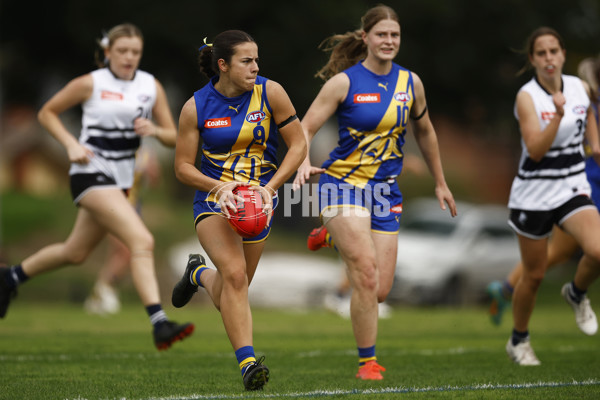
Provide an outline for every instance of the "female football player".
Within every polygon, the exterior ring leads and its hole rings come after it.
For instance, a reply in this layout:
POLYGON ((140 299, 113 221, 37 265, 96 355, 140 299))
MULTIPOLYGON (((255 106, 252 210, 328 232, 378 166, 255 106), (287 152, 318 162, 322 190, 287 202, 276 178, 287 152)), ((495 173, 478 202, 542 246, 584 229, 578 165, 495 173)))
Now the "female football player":
POLYGON ((553 28, 539 27, 528 38, 525 50, 528 58, 527 67, 534 68, 535 76, 519 90, 516 97, 515 116, 518 122, 522 139, 522 152, 517 175, 513 181, 508 205, 510 212, 509 223, 518 235, 523 272, 513 291, 513 332, 506 345, 506 350, 510 358, 519 365, 540 365, 530 343, 528 326, 534 307, 536 295, 548 265, 548 238, 556 224, 574 238, 583 251, 573 281, 564 285, 561 294, 575 311, 577 324, 584 333, 591 335, 596 333, 598 326, 596 317, 586 296, 587 289, 600 274, 600 216, 590 197, 591 192, 585 170, 585 157, 582 144, 585 138, 595 161, 600 161, 600 141, 590 99, 590 86, 578 77, 562 74, 566 53, 562 37, 553 28))
POLYGON ((109 232, 126 245, 130 253, 130 263, 134 284, 146 309, 153 327, 154 342, 158 349, 163 349, 191 334, 194 328, 193 324, 177 324, 168 320, 161 306, 154 264, 154 239, 133 206, 128 202, 127 194, 133 183, 136 152, 143 137, 155 137, 162 143, 172 147, 175 142, 176 130, 165 92, 159 81, 147 72, 138 69, 143 49, 143 39, 141 31, 135 25, 124 24, 113 27, 100 42, 103 52, 103 59, 98 61, 99 69, 74 79, 45 103, 39 112, 39 121, 66 149, 71 165, 69 174, 72 195, 78 211, 73 230, 65 242, 46 246, 12 268, 0 268, 0 317, 4 317, 10 301, 16 294, 17 286, 37 275, 69 265, 82 263, 109 232), (82 129, 78 140, 67 130, 59 117, 63 112, 79 104, 83 107, 82 129))
POLYGON ((375 350, 378 325, 378 303, 385 300, 392 286, 397 254, 397 237, 402 209, 402 196, 395 179, 401 173, 404 157, 402 150, 409 120, 422 155, 435 181, 435 193, 443 210, 448 207, 452 216, 456 215, 455 201, 446 183, 441 162, 436 133, 429 118, 423 83, 417 75, 393 62, 400 48, 400 26, 397 14, 389 7, 380 5, 370 9, 363 17, 361 29, 341 35, 334 35, 324 42, 331 54, 329 61, 318 73, 326 82, 301 121, 309 143, 317 132, 333 114, 337 113, 339 128, 339 143, 321 168, 313 167, 307 157, 299 169, 294 182, 296 189, 305 183, 310 175, 321 173, 319 188, 321 204, 321 220, 328 233, 321 238, 330 235, 347 267, 352 290, 350 312, 353 330, 358 349, 359 367, 356 377, 365 380, 383 380, 381 372, 385 370, 377 361, 375 350))
POLYGON ((217 35, 213 43, 204 45, 200 52, 200 68, 211 81, 191 97, 184 106, 181 113, 176 145, 175 174, 181 182, 196 189, 194 204, 194 220, 196 232, 201 245, 217 269, 208 269, 201 255, 191 254, 181 281, 174 287, 172 300, 174 307, 182 307, 189 301, 199 286, 204 287, 220 313, 239 365, 246 390, 260 390, 269 379, 269 369, 254 354, 251 311, 248 298, 248 290, 270 230, 270 218, 277 196, 277 190, 296 170, 306 155, 306 142, 294 108, 287 94, 280 84, 258 75, 258 46, 250 35, 238 30, 228 30, 217 35), (253 238, 242 238, 230 226, 225 216, 234 211, 239 198, 232 193, 235 186, 250 185, 262 196, 269 219, 265 229, 253 238), (279 135, 285 140, 288 150, 280 165, 277 165, 276 152, 279 135), (199 145, 201 149, 200 168, 195 165, 199 145))

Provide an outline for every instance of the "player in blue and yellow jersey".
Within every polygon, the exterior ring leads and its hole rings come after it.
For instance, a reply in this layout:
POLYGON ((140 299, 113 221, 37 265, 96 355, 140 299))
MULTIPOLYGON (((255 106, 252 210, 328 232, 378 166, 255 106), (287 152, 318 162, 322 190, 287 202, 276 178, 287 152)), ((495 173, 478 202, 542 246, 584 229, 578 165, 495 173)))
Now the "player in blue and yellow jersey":
POLYGON ((331 52, 330 60, 317 75, 327 81, 301 121, 309 143, 315 134, 333 114, 337 113, 339 129, 339 142, 322 168, 312 167, 308 156, 299 169, 293 185, 298 189, 313 174, 322 174, 319 183, 322 224, 327 227, 321 229, 318 238, 331 238, 345 263, 352 289, 350 314, 359 357, 359 368, 356 377, 365 380, 383 379, 381 372, 385 369, 378 364, 375 352, 378 322, 378 302, 384 301, 392 286, 397 252, 397 237, 402 209, 402 196, 395 179, 401 173, 404 157, 402 147, 405 141, 408 123, 412 120, 412 126, 417 143, 435 180, 435 193, 442 209, 449 208, 451 215, 456 215, 456 206, 443 174, 436 134, 428 115, 423 85, 418 75, 392 62, 400 47, 400 27, 397 15, 390 7, 380 5, 370 9, 363 17, 361 29, 341 35, 334 35, 323 43, 331 52))
POLYGON ((175 171, 179 180, 197 190, 194 201, 194 218, 197 236, 203 249, 217 269, 207 268, 203 257, 198 254, 191 254, 182 278, 173 289, 172 302, 175 307, 183 307, 200 287, 204 287, 222 316, 223 322, 237 359, 246 390, 260 390, 269 379, 269 369, 255 355, 253 345, 252 320, 248 297, 248 287, 254 275, 270 229, 271 216, 278 188, 292 175, 305 157, 307 147, 296 112, 286 92, 279 84, 258 75, 258 47, 250 35, 239 30, 224 31, 216 36, 213 43, 201 47, 200 62, 202 72, 210 78, 210 82, 191 97, 182 109, 176 146, 175 171), (267 226, 263 232, 254 238, 243 239, 232 230, 223 214, 234 208, 236 198, 231 190, 242 184, 249 184, 263 196, 264 210, 269 216, 267 226), (276 149, 279 134, 289 147, 281 165, 277 166, 276 149), (199 146, 201 153, 200 168, 194 166, 199 146))

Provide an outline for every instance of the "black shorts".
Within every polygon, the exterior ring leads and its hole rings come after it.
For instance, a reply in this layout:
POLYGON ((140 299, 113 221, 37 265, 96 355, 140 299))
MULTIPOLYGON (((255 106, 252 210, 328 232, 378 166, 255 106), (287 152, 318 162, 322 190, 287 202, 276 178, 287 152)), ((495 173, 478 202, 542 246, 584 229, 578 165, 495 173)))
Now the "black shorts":
POLYGON ((118 187, 114 179, 101 173, 85 173, 83 174, 75 174, 70 176, 70 187, 73 200, 75 204, 78 204, 82 197, 91 189, 97 187, 107 187, 111 186, 118 187))
POLYGON ((590 197, 583 195, 579 195, 571 199, 556 209, 544 211, 537 211, 514 209, 510 209, 509 224, 518 234, 533 239, 541 239, 550 236, 554 224, 561 226, 566 219, 575 213, 588 208, 597 210, 590 197))

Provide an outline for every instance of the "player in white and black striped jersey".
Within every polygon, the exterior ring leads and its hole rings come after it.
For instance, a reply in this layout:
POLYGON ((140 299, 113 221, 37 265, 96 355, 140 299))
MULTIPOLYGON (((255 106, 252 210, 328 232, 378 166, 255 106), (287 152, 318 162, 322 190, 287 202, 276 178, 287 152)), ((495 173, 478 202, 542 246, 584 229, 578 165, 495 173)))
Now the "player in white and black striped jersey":
POLYGON ((524 273, 515 288, 513 295, 513 333, 506 346, 507 354, 519 365, 540 365, 529 342, 528 324, 534 307, 537 291, 547 268, 547 245, 553 226, 557 225, 574 237, 582 249, 584 254, 580 261, 573 281, 563 286, 562 294, 575 311, 577 324, 584 333, 595 334, 598 327, 597 320, 585 292, 600 273, 600 215, 590 198, 590 188, 585 171, 585 158, 582 144, 585 137, 596 162, 600 161, 600 142, 597 125, 590 102, 590 89, 587 83, 576 77, 561 74, 566 54, 563 38, 553 29, 544 26, 534 31, 528 41, 526 51, 530 65, 535 71, 535 76, 519 90, 516 100, 515 115, 518 121, 522 138, 522 152, 518 173, 513 182, 509 202, 510 215, 509 222, 518 235, 524 273))
POLYGON ((4 317, 10 302, 16 295, 18 285, 37 275, 69 265, 82 263, 109 232, 128 246, 131 255, 130 265, 135 286, 152 323, 154 341, 157 349, 163 349, 191 334, 194 328, 192 324, 179 324, 169 321, 161 305, 154 265, 154 238, 128 200, 127 193, 133 184, 135 155, 142 137, 155 137, 164 144, 173 147, 175 143, 176 129, 163 87, 152 75, 138 69, 143 49, 143 35, 135 25, 123 24, 112 28, 100 42, 104 59, 99 62, 99 69, 74 79, 44 104, 38 115, 40 123, 65 147, 71 164, 70 175, 73 200, 78 207, 77 218, 71 233, 65 242, 48 245, 11 268, 0 268, 0 318, 4 317), (82 130, 78 141, 66 128, 59 117, 64 111, 79 104, 83 107, 82 130))

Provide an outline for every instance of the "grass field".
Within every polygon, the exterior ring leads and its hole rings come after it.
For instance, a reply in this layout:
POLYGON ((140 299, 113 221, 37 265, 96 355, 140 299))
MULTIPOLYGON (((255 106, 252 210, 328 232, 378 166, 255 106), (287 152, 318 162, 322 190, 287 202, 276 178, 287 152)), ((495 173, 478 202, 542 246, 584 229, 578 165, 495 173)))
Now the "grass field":
MULTIPOLYGON (((573 269, 551 271, 542 287, 530 326, 533 346, 542 363, 541 367, 519 367, 509 361, 503 349, 512 329, 509 315, 500 328, 490 325, 483 306, 456 308, 418 308, 396 306, 391 320, 381 320, 377 347, 378 360, 387 368, 382 382, 356 381, 357 355, 349 321, 318 309, 301 312, 254 309, 254 344, 258 355, 265 355, 272 379, 261 393, 244 392, 236 361, 217 312, 211 307, 198 303, 176 310, 164 302, 168 316, 177 321, 191 321, 197 325, 194 335, 165 353, 154 350, 148 319, 128 281, 122 284, 123 312, 111 317, 90 316, 83 311, 82 304, 104 255, 102 246, 84 266, 38 277, 20 288, 19 296, 0 323, 0 400, 37 399, 81 400, 88 399, 152 400, 231 399, 263 398, 276 399, 447 399, 600 399, 600 335, 588 337, 578 331, 571 310, 558 295, 561 283, 572 277, 573 269)), ((43 245, 66 238, 76 212, 64 195, 42 200, 15 193, 5 193, 2 198, 2 242, 11 261, 18 261, 43 245)), ((173 278, 165 263, 167 248, 191 236, 188 206, 166 206, 153 199, 146 204, 147 222, 157 240, 157 263, 163 298, 168 299, 173 278)), ((292 242, 304 252, 305 233, 297 241, 283 229, 266 244, 271 249, 293 250, 292 242)), ((590 291, 591 303, 600 310, 600 286, 597 282, 590 291)))
POLYGON ((0 321, 0 399, 206 399, 285 398, 378 399, 404 398, 529 399, 553 399, 560 398, 595 399, 600 397, 600 342, 598 336, 588 337, 578 331, 571 310, 556 293, 557 287, 545 287, 531 322, 532 343, 543 364, 539 367, 519 367, 509 361, 503 349, 512 327, 508 318, 500 328, 490 324, 482 307, 460 308, 417 308, 395 307, 392 319, 381 321, 377 351, 379 360, 387 369, 382 382, 363 382, 355 379, 357 357, 349 321, 315 308, 305 312, 254 310, 255 348, 258 356, 264 354, 271 373, 271 380, 262 393, 244 392, 238 369, 218 313, 211 307, 196 304, 180 310, 167 307, 168 316, 178 321, 192 321, 197 325, 194 335, 165 352, 154 351, 148 321, 142 307, 130 301, 119 315, 104 317, 85 315, 80 304, 65 302, 33 302, 22 299, 13 303, 6 319, 0 321))

